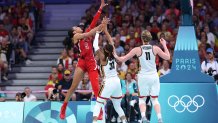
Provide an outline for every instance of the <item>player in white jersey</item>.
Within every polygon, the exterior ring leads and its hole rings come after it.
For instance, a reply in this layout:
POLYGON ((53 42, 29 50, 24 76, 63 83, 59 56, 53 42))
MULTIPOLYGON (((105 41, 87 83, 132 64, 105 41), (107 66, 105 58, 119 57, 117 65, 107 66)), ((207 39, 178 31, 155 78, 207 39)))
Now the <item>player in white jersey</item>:
POLYGON ((137 47, 133 49, 126 55, 122 57, 118 57, 114 51, 114 57, 118 60, 122 62, 124 62, 136 55, 139 57, 139 58, 141 69, 138 74, 138 78, 139 96, 140 109, 141 111, 142 119, 144 123, 149 122, 146 118, 145 115, 146 109, 145 102, 148 96, 151 96, 151 101, 157 114, 158 120, 159 123, 162 123, 161 109, 158 101, 158 97, 160 89, 160 84, 159 79, 156 68, 155 57, 157 55, 166 60, 170 60, 170 54, 168 50, 166 45, 166 41, 162 38, 161 37, 160 42, 163 46, 164 50, 164 52, 158 47, 157 46, 153 46, 149 44, 149 41, 153 39, 149 31, 145 30, 141 33, 141 40, 143 41, 143 45, 139 47, 137 47))
MULTIPOLYGON (((113 55, 113 51, 114 49, 112 44, 106 44, 103 49, 99 49, 98 44, 99 33, 97 31, 94 41, 94 48, 96 52, 100 59, 101 73, 101 77, 103 77, 103 82, 100 89, 96 102, 93 113, 93 123, 97 123, 97 118, 100 111, 101 107, 104 107, 104 103, 105 103, 107 99, 111 98, 114 108, 118 114, 123 123, 126 123, 126 120, 124 112, 121 107, 122 93, 121 87, 120 80, 117 74, 116 67, 117 64, 113 55)), ((109 42, 112 42, 112 40, 107 30, 107 27, 105 27, 104 30, 105 33, 109 42)))

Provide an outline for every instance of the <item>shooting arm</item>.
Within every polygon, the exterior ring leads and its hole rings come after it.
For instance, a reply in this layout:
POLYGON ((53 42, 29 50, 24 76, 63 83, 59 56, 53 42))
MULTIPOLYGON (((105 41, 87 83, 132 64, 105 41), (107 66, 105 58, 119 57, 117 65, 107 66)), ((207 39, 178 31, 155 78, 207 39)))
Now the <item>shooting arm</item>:
POLYGON ((88 32, 95 27, 100 17, 102 11, 102 7, 101 6, 95 15, 90 25, 86 30, 85 32, 88 32))

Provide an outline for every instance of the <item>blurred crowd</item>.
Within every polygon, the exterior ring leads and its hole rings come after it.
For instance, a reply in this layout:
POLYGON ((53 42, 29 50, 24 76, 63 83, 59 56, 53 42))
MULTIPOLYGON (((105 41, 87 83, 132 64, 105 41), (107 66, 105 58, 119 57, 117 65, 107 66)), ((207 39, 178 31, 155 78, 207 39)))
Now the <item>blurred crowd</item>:
POLYGON ((11 69, 11 65, 21 63, 30 64, 32 63, 30 59, 28 57, 29 51, 30 53, 31 46, 33 43, 36 30, 42 27, 42 16, 43 4, 41 3, 37 0, 32 0, 28 3, 24 0, 18 0, 14 1, 5 1, 1 7, 0 5, 0 61, 1 77, 3 81, 7 81, 8 80, 7 75, 8 71, 12 70, 11 69))

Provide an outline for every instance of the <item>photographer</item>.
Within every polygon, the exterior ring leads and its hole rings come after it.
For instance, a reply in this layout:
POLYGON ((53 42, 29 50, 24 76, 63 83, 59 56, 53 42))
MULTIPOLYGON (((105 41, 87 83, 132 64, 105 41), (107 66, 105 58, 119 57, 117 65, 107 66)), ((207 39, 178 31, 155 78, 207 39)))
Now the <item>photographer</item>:
POLYGON ((27 87, 24 89, 24 93, 21 94, 21 97, 22 97, 24 102, 32 102, 32 101, 37 101, 37 99, 36 96, 32 94, 32 92, 31 89, 29 87, 27 87), (25 93, 25 94, 24 94, 25 93))
POLYGON ((214 57, 214 52, 212 48, 208 48, 206 51, 207 55, 206 56, 206 60, 202 62, 201 66, 202 72, 203 72, 209 75, 214 77, 215 81, 217 81, 218 79, 218 64, 214 57))

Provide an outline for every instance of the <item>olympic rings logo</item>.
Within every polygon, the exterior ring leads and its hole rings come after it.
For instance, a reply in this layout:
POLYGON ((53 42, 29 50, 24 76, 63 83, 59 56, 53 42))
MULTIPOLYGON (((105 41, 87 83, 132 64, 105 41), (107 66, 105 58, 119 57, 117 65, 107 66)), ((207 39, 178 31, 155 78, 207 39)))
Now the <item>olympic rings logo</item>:
POLYGON ((179 97, 175 95, 171 95, 168 99, 168 105, 173 108, 174 108, 176 112, 181 113, 182 113, 187 109, 188 112, 193 113, 197 112, 198 108, 202 107, 204 105, 205 101, 204 97, 200 95, 198 95, 194 96, 193 100, 190 96, 186 95, 182 96, 179 100, 179 97), (190 108, 191 107, 193 108, 190 108))

